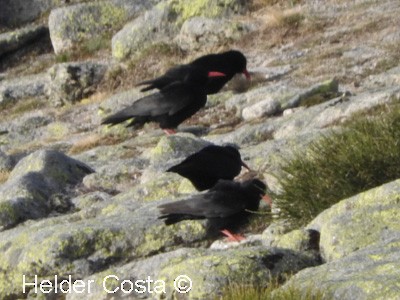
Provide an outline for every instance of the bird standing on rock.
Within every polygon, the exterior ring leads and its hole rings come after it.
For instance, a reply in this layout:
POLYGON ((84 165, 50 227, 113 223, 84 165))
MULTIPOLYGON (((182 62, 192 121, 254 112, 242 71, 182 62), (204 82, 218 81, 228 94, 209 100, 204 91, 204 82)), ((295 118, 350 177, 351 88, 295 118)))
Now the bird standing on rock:
POLYGON ((219 180, 216 185, 205 193, 201 193, 193 196, 186 200, 177 201, 161 205, 159 207, 161 214, 160 219, 164 219, 165 225, 170 225, 185 220, 208 219, 208 233, 214 233, 219 230, 224 234, 234 239, 239 239, 229 232, 235 230, 240 226, 246 223, 251 213, 258 210, 261 198, 267 201, 265 196, 266 186, 263 182, 257 179, 253 179, 241 183, 228 180, 219 180))
POLYGON ((168 169, 167 172, 174 172, 190 180, 191 182, 197 190, 201 191, 209 189, 215 185, 219 179, 231 180, 238 175, 241 171, 242 166, 249 170, 251 169, 241 160, 240 152, 234 147, 229 145, 225 146, 210 145, 189 156, 182 162, 168 169))
POLYGON ((195 66, 186 66, 185 76, 180 80, 173 81, 162 87, 159 92, 146 96, 136 101, 131 105, 112 115, 104 119, 101 124, 116 124, 121 123, 133 117, 133 121, 127 126, 140 126, 145 123, 153 121, 159 123, 160 127, 168 134, 175 133, 174 128, 201 109, 206 103, 207 98, 206 91, 206 85, 209 77, 225 77, 225 74, 220 72, 206 71, 195 66))
POLYGON ((246 69, 247 61, 244 55, 239 51, 232 50, 217 54, 210 54, 198 58, 186 65, 180 65, 170 69, 163 75, 154 79, 141 82, 137 85, 148 85, 140 90, 144 92, 155 88, 160 89, 175 81, 180 81, 187 75, 187 67, 194 66, 201 68, 209 72, 214 71, 224 73, 225 77, 210 77, 206 85, 206 94, 216 94, 228 81, 232 79, 235 74, 239 73, 243 73, 249 81, 250 75, 246 69))

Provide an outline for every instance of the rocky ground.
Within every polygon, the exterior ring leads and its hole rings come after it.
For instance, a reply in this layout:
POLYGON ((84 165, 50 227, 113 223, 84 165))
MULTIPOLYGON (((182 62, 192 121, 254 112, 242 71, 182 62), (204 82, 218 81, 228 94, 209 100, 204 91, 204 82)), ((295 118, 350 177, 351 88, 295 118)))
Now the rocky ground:
MULTIPOLYGON (((174 290, 173 279, 184 273, 193 280, 192 290, 185 297, 193 299, 211 299, 219 296, 227 285, 251 280, 253 284, 263 286, 272 278, 295 274, 280 290, 295 284, 302 293, 317 285, 329 299, 400 299, 399 249, 400 245, 399 201, 400 181, 394 181, 342 201, 323 212, 304 228, 289 228, 284 221, 257 215, 262 229, 244 228, 248 240, 239 244, 211 240, 205 235, 204 221, 187 221, 167 227, 158 218, 157 205, 183 198, 195 191, 188 181, 163 171, 209 143, 238 143, 243 158, 267 183, 271 191, 279 192, 277 179, 282 159, 288 158, 294 150, 303 149, 312 141, 336 128, 357 113, 372 111, 377 107, 400 99, 400 4, 397 0, 321 1, 255 1, 179 0, 31 1, 29 5, 22 0, 0 0, 0 105, 2 112, 0 133, 0 299, 32 298, 48 296, 30 286, 23 292, 23 283, 45 280, 81 279, 86 284, 84 293, 61 294, 68 299, 104 299, 112 297, 104 290, 115 291, 114 298, 157 298, 157 284, 151 286, 152 291, 124 293, 121 289, 122 280, 165 280, 165 297, 184 298, 174 290), (221 93, 209 97, 206 108, 181 125, 176 135, 166 136, 152 123, 137 131, 120 126, 109 127, 99 126, 102 117, 141 96, 134 83, 160 73, 175 63, 190 61, 193 57, 230 48, 240 49, 248 57, 248 68, 254 78, 249 86, 240 75, 221 93), (92 279, 92 289, 87 288, 92 279)), ((271 212, 280 211, 275 204, 271 212)))

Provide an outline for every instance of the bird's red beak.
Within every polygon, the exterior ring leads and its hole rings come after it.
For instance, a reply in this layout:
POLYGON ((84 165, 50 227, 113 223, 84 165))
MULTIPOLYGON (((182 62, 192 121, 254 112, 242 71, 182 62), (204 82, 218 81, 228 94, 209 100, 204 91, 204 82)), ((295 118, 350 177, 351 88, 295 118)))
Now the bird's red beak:
POLYGON ((208 73, 208 77, 221 77, 226 76, 226 74, 216 71, 211 71, 209 72, 208 73))
POLYGON ((241 164, 241 165, 249 171, 252 171, 247 164, 242 161, 241 164))
POLYGON ((251 77, 248 71, 246 70, 248 69, 244 69, 242 72, 245 76, 247 80, 251 80, 251 77))
POLYGON ((272 202, 271 198, 267 195, 263 195, 265 196, 262 196, 262 198, 271 208, 272 206, 272 202))

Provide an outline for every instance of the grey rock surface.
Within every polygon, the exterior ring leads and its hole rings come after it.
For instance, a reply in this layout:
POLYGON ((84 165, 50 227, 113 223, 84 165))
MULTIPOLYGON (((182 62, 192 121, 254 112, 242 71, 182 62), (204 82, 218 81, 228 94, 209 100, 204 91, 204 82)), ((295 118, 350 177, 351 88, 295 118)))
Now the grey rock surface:
POLYGON ((171 38, 176 30, 174 23, 169 21, 174 17, 169 5, 159 5, 148 11, 131 22, 126 24, 118 33, 113 36, 112 41, 112 56, 117 59, 121 60, 133 55, 138 51, 157 43, 169 43, 171 38))
POLYGON ((243 24, 230 21, 227 19, 214 19, 202 17, 194 17, 187 20, 182 26, 176 40, 178 45, 182 50, 189 51, 195 51, 205 47, 210 48, 228 40, 232 42, 238 39, 242 36, 250 31, 250 28, 243 24))
POLYGON ((67 63, 57 64, 48 70, 48 76, 50 77, 49 92, 49 96, 50 100, 54 106, 60 106, 67 103, 73 103, 87 97, 95 92, 97 86, 103 78, 108 68, 107 64, 95 62, 77 62, 73 63, 67 63))
POLYGON ((0 34, 0 56, 8 52, 14 51, 21 48, 26 46, 30 43, 34 42, 37 39, 44 35, 49 35, 49 31, 47 27, 42 25, 35 26, 28 26, 24 28, 13 31, 0 34))
POLYGON ((46 99, 48 94, 48 86, 49 82, 48 77, 44 74, 39 74, 33 75, 26 76, 16 79, 11 79, 5 80, 0 82, 0 105, 3 106, 16 103, 21 100, 33 99, 46 99))
POLYGON ((399 197, 400 181, 398 180, 367 191, 350 198, 343 200, 322 213, 306 227, 312 229, 319 231, 321 234, 320 246, 323 259, 328 262, 333 261, 348 256, 353 252, 374 245, 378 245, 382 242, 400 233, 400 227, 397 218, 399 211, 398 205, 399 201, 399 197))
POLYGON ((36 219, 44 217, 52 211, 56 205, 51 201, 56 200, 56 194, 66 194, 68 188, 80 182, 85 175, 94 171, 86 165, 71 158, 59 152, 42 150, 33 153, 19 161, 12 171, 6 183, 0 187, 0 202, 1 210, 0 228, 4 230, 28 219, 36 219))
POLYGON ((14 158, 8 155, 2 151, 0 149, 0 172, 7 172, 11 171, 15 164, 15 162, 14 158))
POLYGON ((399 295, 398 285, 399 271, 399 236, 397 235, 376 245, 372 245, 352 253, 342 259, 336 260, 317 267, 314 267, 301 271, 292 278, 280 289, 284 289, 288 286, 293 285, 300 287, 300 293, 305 291, 315 285, 316 278, 318 278, 318 287, 324 291, 325 296, 337 300, 341 299, 349 300, 364 299, 369 300, 382 299, 397 299, 399 295))
POLYGON ((0 247, 5 250, 0 260, 4 268, 0 271, 0 276, 7 279, 3 280, 0 294, 1 298, 21 296, 22 277, 18 275, 22 272, 26 274, 36 274, 42 277, 67 274, 76 277, 83 278, 101 270, 117 262, 124 262, 175 248, 183 243, 187 245, 195 244, 204 239, 205 230, 201 223, 193 221, 188 221, 172 226, 165 226, 161 220, 157 220, 159 202, 147 204, 131 199, 127 202, 102 196, 102 200, 73 200, 75 204, 81 202, 80 210, 73 214, 51 217, 31 223, 27 226, 19 226, 15 228, 0 232, 0 247), (40 262, 40 269, 36 266, 40 262))
POLYGON ((9 26, 18 26, 35 20, 41 16, 44 13, 52 8, 56 7, 61 4, 59 0, 33 0, 28 2, 21 0, 1 0, 1 6, 2 8, 0 12, 0 23, 9 26))
MULTIPOLYGON (((148 275, 155 280, 162 280, 166 283, 164 291, 159 285, 159 294, 168 297, 179 295, 174 288, 174 280, 182 280, 181 285, 189 284, 188 277, 192 282, 188 296, 193 299, 205 299, 210 295, 220 295, 223 289, 229 282, 256 283, 262 284, 272 276, 284 275, 289 269, 301 269, 311 264, 308 260, 294 255, 288 251, 270 250, 260 247, 247 247, 220 251, 207 249, 198 249, 184 248, 171 252, 157 255, 138 262, 126 264, 117 270, 110 269, 88 278, 100 283, 106 281, 108 290, 114 290, 118 282, 113 278, 104 279, 110 274, 115 274, 119 278, 130 279, 133 283, 137 280, 146 280, 148 275), (177 277, 182 274, 187 277, 177 277)), ((103 289, 102 284, 98 284, 94 294, 90 296, 97 299, 107 299, 107 294, 103 289)), ((132 291, 131 298, 154 297, 149 293, 136 293, 132 291)), ((120 289, 116 291, 117 297, 122 297, 123 293, 120 289)), ((77 295, 72 295, 68 299, 77 299, 77 295)))
POLYGON ((273 99, 266 99, 243 109, 242 114, 243 119, 247 121, 248 121, 256 119, 267 116, 271 116, 279 112, 280 110, 280 103, 277 101, 273 99))
POLYGON ((90 43, 91 40, 104 36, 108 32, 117 29, 124 24, 127 20, 146 8, 148 5, 146 1, 135 1, 135 2, 123 0, 110 0, 104 1, 83 3, 59 8, 52 10, 49 17, 49 27, 52 44, 55 52, 60 53, 82 45, 82 43, 90 43))

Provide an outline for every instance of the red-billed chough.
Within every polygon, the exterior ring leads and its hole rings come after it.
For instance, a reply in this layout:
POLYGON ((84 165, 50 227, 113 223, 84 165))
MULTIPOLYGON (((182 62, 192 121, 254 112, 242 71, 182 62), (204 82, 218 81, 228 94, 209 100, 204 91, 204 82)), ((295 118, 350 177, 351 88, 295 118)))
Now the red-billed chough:
POLYGON ((177 201, 161 205, 159 207, 161 214, 160 219, 164 219, 165 225, 170 225, 185 220, 208 219, 208 234, 214 234, 220 231, 225 234, 229 230, 236 230, 247 221, 251 213, 258 210, 260 200, 265 197, 266 185, 261 181, 257 179, 253 179, 243 182, 238 182, 227 180, 219 180, 215 186, 206 192, 195 195, 186 200, 177 201))
POLYGON ((178 125, 201 109, 206 104, 207 96, 205 90, 208 77, 224 77, 225 74, 218 72, 209 72, 195 66, 187 66, 186 74, 183 79, 174 81, 164 86, 160 91, 144 97, 136 101, 131 105, 112 115, 104 119, 101 124, 116 124, 121 123, 129 119, 134 118, 128 126, 140 126, 150 121, 158 122, 161 128, 168 133, 171 133, 178 125))
POLYGON ((250 170, 248 166, 242 161, 239 151, 234 147, 229 145, 225 146, 210 145, 189 156, 182 162, 168 169, 167 172, 174 172, 190 180, 191 182, 197 190, 201 191, 209 189, 215 185, 219 179, 231 180, 240 173, 242 166, 250 170))
POLYGON ((154 79, 141 82, 137 85, 148 85, 140 90, 143 91, 147 91, 156 88, 161 89, 172 82, 182 80, 187 72, 187 66, 196 66, 204 69, 207 71, 215 71, 223 73, 227 76, 223 77, 210 77, 207 83, 206 94, 212 94, 217 93, 228 81, 232 79, 235 74, 242 73, 250 80, 250 76, 246 68, 247 62, 246 57, 239 51, 231 50, 229 51, 217 54, 210 54, 198 58, 186 65, 180 65, 170 69, 163 75, 154 79))

